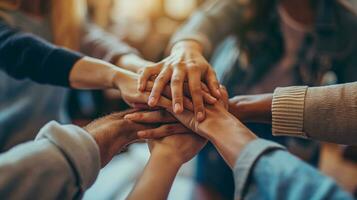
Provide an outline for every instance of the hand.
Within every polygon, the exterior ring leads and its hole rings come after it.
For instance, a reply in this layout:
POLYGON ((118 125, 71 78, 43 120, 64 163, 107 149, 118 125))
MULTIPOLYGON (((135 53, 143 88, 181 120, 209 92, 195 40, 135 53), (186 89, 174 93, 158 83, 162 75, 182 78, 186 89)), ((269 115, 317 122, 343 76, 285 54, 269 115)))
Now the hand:
POLYGON ((156 106, 160 96, 164 88, 171 79, 172 99, 172 105, 174 113, 180 113, 184 110, 183 103, 183 85, 186 79, 188 80, 189 88, 194 107, 195 115, 199 122, 205 119, 205 112, 202 94, 201 80, 205 81, 212 95, 219 99, 221 95, 219 89, 219 85, 214 71, 212 68, 203 56, 199 44, 192 41, 188 41, 184 42, 179 42, 172 48, 171 55, 157 64, 146 67, 142 72, 139 82, 140 88, 139 86, 140 91, 144 91, 147 83, 152 76, 158 75, 155 81, 153 89, 151 92, 148 104, 151 106, 156 106))
MULTIPOLYGON (((120 71, 118 71, 115 75, 113 79, 113 83, 114 87, 118 88, 124 101, 129 105, 133 107, 137 104, 143 104, 147 102, 149 97, 149 92, 145 92, 138 91, 138 80, 139 76, 136 74, 132 72, 124 70, 120 71)), ((158 106, 165 107, 163 108, 171 107, 171 101, 164 97, 160 96, 158 106)))
MULTIPOLYGON (((139 123, 161 123, 165 124, 155 129, 151 129, 140 131, 138 134, 139 137, 145 139, 159 138, 171 135, 187 132, 187 128, 183 125, 177 121, 177 120, 173 115, 168 112, 164 110, 156 110, 152 111, 142 111, 129 114, 125 116, 125 118, 139 123)), ((222 96, 220 101, 222 106, 226 109, 228 109, 228 94, 224 86, 221 85, 220 88, 222 96)), ((196 119, 190 118, 191 119, 186 119, 187 121, 196 119)))
POLYGON ((127 114, 138 110, 130 110, 126 112, 116 113, 95 120, 83 128, 89 133, 89 134, 93 136, 99 147, 101 159, 102 167, 106 165, 112 158, 115 155, 119 152, 126 146, 134 142, 139 139, 137 136, 137 131, 144 130, 153 128, 156 126, 146 124, 146 125, 133 122, 129 120, 125 120, 124 117, 127 114))
POLYGON ((191 132, 185 132, 187 133, 176 135, 172 135, 161 139, 149 140, 148 144, 151 154, 158 154, 169 159, 173 159, 182 165, 190 160, 204 147, 207 142, 207 140, 191 132))
MULTIPOLYGON (((142 111, 129 114, 125 116, 125 118, 139 123, 164 123, 166 124, 158 128, 140 131, 141 132, 137 134, 142 138, 158 138, 170 135, 182 133, 187 131, 185 126, 189 128, 195 132, 199 133, 202 136, 208 138, 207 134, 203 132, 199 129, 199 126, 212 126, 212 130, 216 127, 215 125, 214 119, 219 118, 219 114, 229 113, 226 110, 228 106, 228 94, 224 87, 220 85, 220 92, 222 95, 220 101, 212 106, 208 106, 206 109, 207 115, 207 119, 200 125, 190 110, 186 110, 180 114, 174 114, 176 118, 175 118, 170 114, 166 111, 161 110, 153 111, 142 111), (183 125, 176 122, 178 118, 183 125)), ((170 110, 170 108, 167 109, 170 110)))
POLYGON ((159 140, 150 140, 149 143, 151 154, 150 158, 141 176, 137 182, 134 188, 127 198, 128 199, 151 199, 155 200, 160 199, 167 199, 171 186, 178 171, 183 164, 191 159, 203 148, 206 143, 206 140, 194 134, 187 133, 185 134, 169 136, 159 140))
POLYGON ((270 123, 271 123, 272 117, 271 108, 273 95, 271 94, 260 94, 258 95, 246 95, 236 96, 230 99, 229 102, 229 110, 233 115, 239 119, 244 122, 270 123))
POLYGON ((228 95, 225 89, 222 86, 221 88, 222 99, 214 105, 210 105, 206 107, 206 111, 207 115, 206 120, 200 123, 195 120, 193 113, 187 110, 180 114, 176 114, 169 109, 168 110, 182 123, 189 128, 203 137, 211 141, 215 146, 229 166, 233 168, 237 159, 240 154, 241 150, 249 143, 257 138, 253 133, 240 122, 237 118, 232 115, 226 110, 224 101, 223 99, 227 99, 228 95))
POLYGON ((134 112, 127 115, 123 118, 139 123, 150 124, 164 124, 156 128, 138 131, 138 137, 144 139, 156 139, 172 135, 186 133, 191 132, 191 130, 190 130, 183 125, 175 118, 168 112, 165 110, 156 110, 152 111, 144 111, 134 112))

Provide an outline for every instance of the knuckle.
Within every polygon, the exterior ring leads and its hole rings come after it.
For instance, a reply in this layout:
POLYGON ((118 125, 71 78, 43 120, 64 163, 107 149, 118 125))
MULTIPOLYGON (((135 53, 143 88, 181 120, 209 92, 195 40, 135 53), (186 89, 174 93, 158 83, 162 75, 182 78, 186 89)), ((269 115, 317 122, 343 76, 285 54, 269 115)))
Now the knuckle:
POLYGON ((160 74, 156 79, 155 83, 156 82, 162 82, 166 81, 166 76, 164 74, 160 74))
POLYGON ((179 85, 183 83, 183 81, 181 77, 177 76, 173 76, 172 81, 171 79, 171 84, 174 85, 179 85))
POLYGON ((203 95, 201 94, 202 92, 201 88, 197 87, 192 87, 194 88, 190 88, 192 89, 190 90, 193 95, 203 95))

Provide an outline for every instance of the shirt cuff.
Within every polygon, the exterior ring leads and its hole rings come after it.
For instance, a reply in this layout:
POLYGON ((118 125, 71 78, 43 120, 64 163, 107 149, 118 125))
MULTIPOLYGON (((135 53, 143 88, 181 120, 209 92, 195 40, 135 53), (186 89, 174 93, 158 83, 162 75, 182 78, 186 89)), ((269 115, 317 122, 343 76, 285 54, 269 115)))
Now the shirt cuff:
POLYGON ((308 87, 306 86, 294 86, 292 87, 277 88, 274 93, 273 97, 272 106, 272 132, 274 136, 294 136, 306 138, 306 134, 303 131, 304 108, 306 92, 308 87))
POLYGON ((68 162, 73 169, 74 173, 76 176, 77 181, 76 181, 82 192, 91 186, 94 182, 99 172, 101 164, 100 163, 100 158, 99 149, 96 143, 92 137, 85 131, 83 129, 73 125, 61 125, 56 122, 52 121, 45 125, 40 131, 35 140, 46 138, 58 147, 62 152, 66 158, 68 162))
POLYGON ((233 170, 235 182, 235 195, 236 199, 242 199, 244 194, 244 191, 248 184, 248 180, 250 173, 252 170, 256 161, 258 160, 260 156, 267 152, 269 152, 276 149, 285 149, 284 147, 276 143, 267 140, 261 139, 256 139, 248 144, 242 151, 239 156, 238 160, 237 160, 233 170))
POLYGON ((76 62, 82 58, 83 56, 82 54, 63 48, 55 48, 50 53, 42 66, 44 66, 44 70, 47 70, 43 73, 47 75, 47 80, 42 81, 53 85, 63 86, 67 87, 71 85, 69 79, 70 73, 76 62))

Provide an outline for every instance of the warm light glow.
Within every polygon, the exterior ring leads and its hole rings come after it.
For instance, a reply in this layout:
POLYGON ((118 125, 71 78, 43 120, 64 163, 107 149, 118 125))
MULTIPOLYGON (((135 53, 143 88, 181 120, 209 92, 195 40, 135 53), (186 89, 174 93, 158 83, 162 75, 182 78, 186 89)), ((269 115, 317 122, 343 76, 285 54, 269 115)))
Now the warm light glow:
POLYGON ((171 17, 180 20, 182 20, 190 16, 190 15, 197 6, 197 0, 165 0, 164 8, 166 13, 171 17))

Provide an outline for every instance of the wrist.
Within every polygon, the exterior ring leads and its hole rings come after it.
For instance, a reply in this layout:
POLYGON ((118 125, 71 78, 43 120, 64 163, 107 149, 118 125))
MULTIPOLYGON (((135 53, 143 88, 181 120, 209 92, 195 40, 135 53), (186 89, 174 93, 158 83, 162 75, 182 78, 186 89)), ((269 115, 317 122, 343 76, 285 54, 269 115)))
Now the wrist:
POLYGON ((226 128, 223 134, 216 134, 212 135, 210 140, 215 147, 222 156, 227 164, 233 169, 237 160, 238 160, 239 156, 240 155, 242 150, 251 142, 257 138, 250 130, 242 125, 234 125, 229 128, 226 128))
POLYGON ((155 160, 159 160, 173 167, 178 168, 179 168, 185 163, 184 158, 183 159, 177 152, 173 151, 163 148, 154 148, 151 152, 151 157, 155 158, 155 160))
POLYGON ((202 45, 198 42, 193 40, 182 40, 184 41, 180 41, 175 44, 174 45, 171 50, 171 52, 178 51, 194 51, 198 52, 202 54, 203 53, 203 49, 202 45))
POLYGON ((136 73, 141 69, 145 67, 151 63, 147 61, 146 61, 136 54, 132 53, 128 54, 126 54, 119 57, 116 63, 116 65, 121 67, 121 68, 129 70, 136 73))

